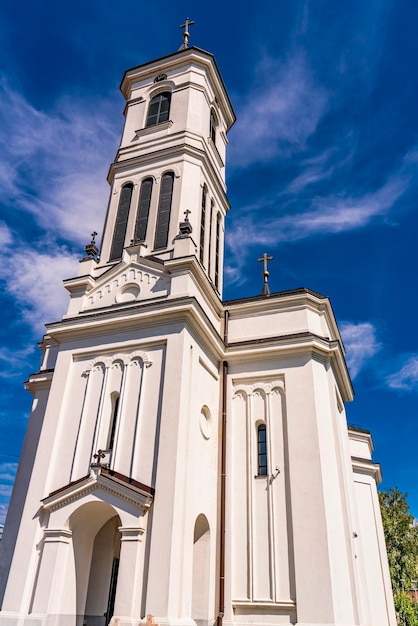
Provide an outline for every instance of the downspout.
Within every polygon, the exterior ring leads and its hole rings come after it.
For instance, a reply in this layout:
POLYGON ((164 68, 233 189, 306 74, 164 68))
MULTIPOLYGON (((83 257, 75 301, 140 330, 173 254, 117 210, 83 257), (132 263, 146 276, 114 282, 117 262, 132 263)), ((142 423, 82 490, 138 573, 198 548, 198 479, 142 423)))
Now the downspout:
MULTIPOLYGON (((222 400, 221 451, 220 484, 220 541, 219 564, 219 609, 217 619, 217 626, 222 626, 225 609, 225 528, 226 506, 226 434, 227 412, 227 383, 228 365, 226 361, 223 361, 222 368, 222 400)), ((229 312, 225 309, 224 320, 224 344, 227 348, 228 340, 228 328, 229 312)))

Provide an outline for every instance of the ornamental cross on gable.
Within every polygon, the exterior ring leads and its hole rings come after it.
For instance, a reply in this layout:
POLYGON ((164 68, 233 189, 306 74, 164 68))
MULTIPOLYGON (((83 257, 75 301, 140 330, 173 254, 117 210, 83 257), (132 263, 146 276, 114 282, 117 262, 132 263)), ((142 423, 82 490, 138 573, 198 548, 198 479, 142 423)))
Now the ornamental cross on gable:
POLYGON ((268 269, 268 261, 273 260, 273 256, 267 256, 269 255, 265 252, 262 257, 258 259, 258 262, 263 262, 263 276, 264 282, 262 291, 262 295, 270 296, 270 291, 268 283, 269 272, 268 269))

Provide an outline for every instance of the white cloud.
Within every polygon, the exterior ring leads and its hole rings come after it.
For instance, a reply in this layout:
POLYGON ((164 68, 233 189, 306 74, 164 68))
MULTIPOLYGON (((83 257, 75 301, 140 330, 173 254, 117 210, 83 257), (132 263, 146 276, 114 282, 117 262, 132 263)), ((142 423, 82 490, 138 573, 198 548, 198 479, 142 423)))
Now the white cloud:
POLYGON ((238 122, 231 132, 233 139, 231 143, 231 162, 236 167, 245 167, 253 163, 270 161, 276 154, 302 150, 305 146, 307 139, 314 133, 327 107, 328 96, 324 88, 316 84, 305 58, 303 54, 299 52, 294 54, 283 63, 265 56, 256 68, 257 83, 247 97, 245 101, 237 106, 238 122))
POLYGON ((1 463, 0 461, 0 523, 4 524, 5 519, 16 473, 17 469, 17 463, 11 463, 7 462, 1 463))
POLYGON ((418 354, 411 354, 406 360, 400 369, 386 378, 386 381, 389 387, 393 389, 408 391, 418 391, 418 354))
MULTIPOLYGON (((7 251, 0 266, 0 278, 3 282, 5 290, 17 303, 20 309, 23 321, 30 326, 38 333, 43 333, 44 323, 62 318, 68 304, 69 296, 62 284, 62 279, 71 277, 76 274, 79 257, 70 253, 65 247, 56 248, 53 253, 40 252, 34 248, 27 247, 23 255, 19 252, 19 246, 13 246, 7 251)), ((20 357, 16 352, 14 361, 20 357)), ((0 361, 5 356, 1 352, 0 361)))
POLYGON ((248 211, 244 209, 244 216, 240 219, 239 224, 234 224, 227 235, 227 240, 232 249, 235 245, 264 244, 273 245, 283 242, 297 241, 313 236, 331 234, 353 230, 364 227, 370 223, 373 218, 386 215, 408 187, 411 179, 407 176, 399 175, 392 178, 378 190, 357 198, 348 196, 344 197, 332 196, 325 198, 314 198, 312 202, 312 208, 306 212, 281 215, 274 215, 275 208, 260 205, 255 209, 248 211), (256 218, 264 208, 264 215, 274 213, 272 218, 256 222, 256 218))
MULTIPOLYGON (((35 345, 32 344, 27 347, 22 349, 10 348, 4 346, 0 348, 0 378, 4 378, 8 380, 15 377, 21 378, 23 370, 26 369, 28 359, 35 353, 35 345)), ((0 418, 1 420, 1 413, 0 418)))
POLYGON ((62 98, 48 113, 37 110, 2 78, 0 82, 0 117, 2 121, 2 132, 0 136, 0 181, 14 207, 14 211, 30 212, 44 229, 65 238, 86 242, 92 229, 99 231, 104 219, 109 191, 105 179, 110 155, 116 150, 118 134, 113 107, 106 99, 85 100, 74 98, 62 98))
POLYGON ((340 331, 345 347, 347 364, 352 378, 354 379, 358 374, 376 354, 380 350, 381 346, 376 337, 376 328, 369 322, 356 323, 348 322, 343 322, 340 326, 340 331))

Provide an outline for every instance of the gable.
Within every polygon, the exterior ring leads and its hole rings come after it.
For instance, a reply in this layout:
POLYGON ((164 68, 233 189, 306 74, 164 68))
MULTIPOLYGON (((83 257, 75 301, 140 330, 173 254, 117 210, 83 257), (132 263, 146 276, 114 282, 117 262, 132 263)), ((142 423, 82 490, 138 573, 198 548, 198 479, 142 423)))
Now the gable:
POLYGON ((138 302, 158 297, 164 297, 169 294, 170 286, 170 278, 166 271, 146 265, 145 263, 132 262, 128 264, 119 264, 97 279, 96 286, 86 295, 83 311, 131 302, 138 302))

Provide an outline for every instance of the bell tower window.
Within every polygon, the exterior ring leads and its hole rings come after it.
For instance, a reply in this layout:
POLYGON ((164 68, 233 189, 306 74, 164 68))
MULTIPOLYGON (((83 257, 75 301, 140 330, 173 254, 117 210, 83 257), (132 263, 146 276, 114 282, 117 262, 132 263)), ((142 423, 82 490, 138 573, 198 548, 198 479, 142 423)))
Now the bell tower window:
POLYGON ((173 172, 169 172, 164 174, 161 180, 161 185, 158 210, 154 248, 157 249, 165 248, 167 246, 169 229, 172 199, 173 192, 174 174, 173 172))
POLYGON ((201 215, 200 232, 200 244, 199 257, 202 265, 204 261, 204 252, 205 234, 206 212, 206 208, 207 188, 204 184, 202 191, 201 215))
POLYGON ((133 183, 128 183, 122 187, 114 230, 110 256, 110 260, 115 260, 121 258, 124 247, 127 225, 133 189, 133 183))
POLYGON ((219 266, 220 244, 220 235, 221 221, 221 217, 219 213, 217 217, 216 230, 215 255, 215 284, 216 288, 219 288, 219 266))
POLYGON ((213 111, 211 111, 210 116, 210 137, 214 145, 215 144, 216 146, 216 133, 217 121, 215 115, 213 111))
POLYGON ((146 236, 151 199, 153 183, 153 178, 148 178, 143 180, 141 186, 135 231, 135 241, 141 241, 145 240, 146 236))
POLYGON ((171 99, 171 92, 162 92, 152 98, 149 105, 148 114, 146 124, 146 128, 169 120, 169 116, 171 99))
POLYGON ((115 394, 112 399, 112 403, 113 407, 111 419, 110 429, 108 441, 108 447, 107 445, 108 450, 112 450, 114 446, 115 440, 117 420, 118 416, 119 402, 119 394, 115 394))

